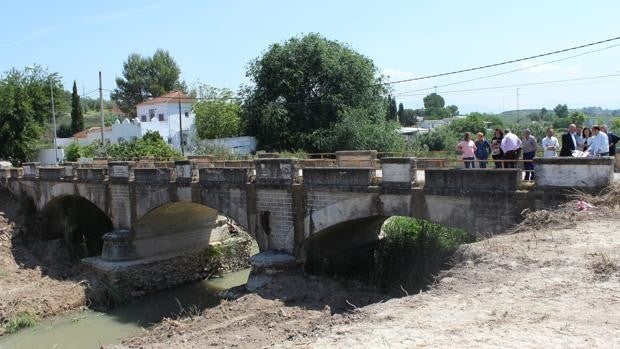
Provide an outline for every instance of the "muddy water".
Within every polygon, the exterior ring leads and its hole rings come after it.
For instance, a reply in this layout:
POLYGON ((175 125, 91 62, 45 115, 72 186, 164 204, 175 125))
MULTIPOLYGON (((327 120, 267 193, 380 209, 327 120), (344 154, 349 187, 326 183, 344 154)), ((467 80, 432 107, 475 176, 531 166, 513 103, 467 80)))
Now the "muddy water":
POLYGON ((117 308, 107 313, 102 313, 89 310, 76 312, 45 320, 33 328, 22 330, 15 334, 0 338, 0 349, 28 349, 32 348, 79 349, 98 348, 102 345, 119 343, 121 338, 128 336, 159 321, 164 317, 173 316, 184 310, 195 308, 202 309, 216 305, 219 301, 214 292, 245 284, 248 279, 250 268, 235 272, 226 274, 223 277, 194 283, 163 291, 147 296, 128 305, 117 308))

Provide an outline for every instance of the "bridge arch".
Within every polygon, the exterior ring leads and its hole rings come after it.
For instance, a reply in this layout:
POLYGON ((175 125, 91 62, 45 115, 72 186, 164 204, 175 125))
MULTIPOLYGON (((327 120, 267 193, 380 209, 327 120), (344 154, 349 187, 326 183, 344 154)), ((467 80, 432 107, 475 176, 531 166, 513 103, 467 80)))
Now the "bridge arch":
POLYGON ((82 196, 76 195, 61 195, 53 198, 41 209, 39 215, 40 219, 40 223, 36 231, 43 240, 62 239, 67 243, 75 258, 81 258, 100 255, 103 245, 102 235, 113 230, 113 224, 110 218, 95 204, 82 196))
POLYGON ((168 254, 177 254, 181 252, 206 247, 212 244, 223 240, 239 225, 233 218, 218 210, 201 203, 185 201, 178 201, 165 203, 149 211, 133 224, 134 237, 133 242, 136 253, 140 258, 146 258, 168 254))

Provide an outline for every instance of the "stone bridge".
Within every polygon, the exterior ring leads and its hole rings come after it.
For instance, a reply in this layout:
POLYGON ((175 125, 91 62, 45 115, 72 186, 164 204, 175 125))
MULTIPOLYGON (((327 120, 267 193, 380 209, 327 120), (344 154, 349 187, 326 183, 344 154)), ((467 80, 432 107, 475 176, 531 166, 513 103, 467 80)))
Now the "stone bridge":
POLYGON ((340 152, 336 160, 304 160, 285 158, 261 158, 249 161, 221 162, 198 158, 173 162, 124 162, 110 161, 85 165, 67 163, 57 167, 41 167, 35 163, 26 163, 23 167, 0 170, 0 184, 15 194, 29 200, 39 213, 43 227, 66 232, 70 228, 62 218, 68 211, 73 211, 74 223, 89 231, 96 231, 99 239, 105 232, 124 230, 124 235, 105 234, 108 240, 95 243, 95 249, 104 250, 101 259, 109 262, 147 259, 168 254, 181 254, 185 251, 206 246, 215 238, 211 230, 218 215, 225 216, 244 228, 257 240, 260 251, 283 251, 303 261, 305 245, 314 238, 329 237, 330 243, 323 245, 325 249, 349 248, 376 240, 379 228, 385 219, 395 215, 416 217, 474 232, 501 232, 520 221, 523 209, 537 209, 564 200, 569 188, 597 189, 613 182, 613 158, 589 159, 561 158, 535 160, 537 183, 523 183, 520 169, 475 169, 437 168, 444 162, 434 163, 422 159, 393 157, 376 159, 373 152, 340 152))

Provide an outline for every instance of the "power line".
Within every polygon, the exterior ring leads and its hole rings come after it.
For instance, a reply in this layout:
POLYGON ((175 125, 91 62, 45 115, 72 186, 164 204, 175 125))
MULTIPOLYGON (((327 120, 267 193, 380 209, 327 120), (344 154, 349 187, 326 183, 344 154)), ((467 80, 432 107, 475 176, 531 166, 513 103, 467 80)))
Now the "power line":
POLYGON ((495 77, 519 71, 521 71, 545 65, 559 62, 578 57, 592 53, 603 51, 609 49, 620 46, 620 44, 615 44, 599 49, 593 50, 562 58, 542 63, 535 64, 530 66, 501 72, 489 75, 482 76, 475 78, 450 83, 412 90, 393 93, 392 95, 396 97, 403 94, 414 92, 425 91, 442 87, 451 86, 484 79, 492 77, 495 77))
MULTIPOLYGON (((478 88, 456 90, 442 91, 442 94, 452 93, 467 92, 489 90, 503 89, 527 86, 532 86, 548 84, 557 83, 577 81, 588 80, 620 76, 620 74, 610 74, 606 75, 594 76, 567 79, 548 81, 528 83, 495 86, 478 88)), ((399 97, 410 96, 419 96, 426 95, 423 93, 418 93, 414 94, 404 94, 399 97)))
POLYGON ((484 69, 492 67, 514 63, 518 62, 542 57, 560 53, 583 48, 608 42, 618 40, 620 39, 620 36, 612 38, 568 48, 544 53, 522 58, 491 64, 470 68, 454 71, 443 73, 424 76, 400 80, 392 82, 388 82, 377 84, 378 85, 392 85, 407 82, 420 80, 434 78, 443 76, 452 75, 472 71, 484 69))

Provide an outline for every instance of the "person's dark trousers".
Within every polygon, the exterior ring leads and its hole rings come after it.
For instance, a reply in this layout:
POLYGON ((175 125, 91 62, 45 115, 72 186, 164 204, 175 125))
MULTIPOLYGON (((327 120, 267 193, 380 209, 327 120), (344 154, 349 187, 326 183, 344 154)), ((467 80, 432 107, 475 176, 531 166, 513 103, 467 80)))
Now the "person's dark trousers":
POLYGON ((502 161, 502 155, 493 155, 492 157, 495 162, 494 161, 495 167, 496 168, 502 168, 502 164, 501 159, 502 161))
POLYGON ((517 152, 515 151, 509 151, 504 153, 503 158, 505 160, 504 164, 503 162, 504 168, 515 168, 515 162, 508 160, 516 160, 517 158, 517 152))
POLYGON ((525 175, 525 180, 534 180, 534 171, 533 173, 534 167, 533 162, 531 162, 531 161, 535 156, 536 151, 532 151, 532 152, 523 153, 523 160, 527 161, 524 161, 525 175))
POLYGON ((474 157, 464 157, 463 160, 464 160, 465 168, 475 168, 475 166, 474 157))
POLYGON ((487 168, 487 163, 486 159, 484 160, 480 160, 479 163, 479 168, 487 168))

